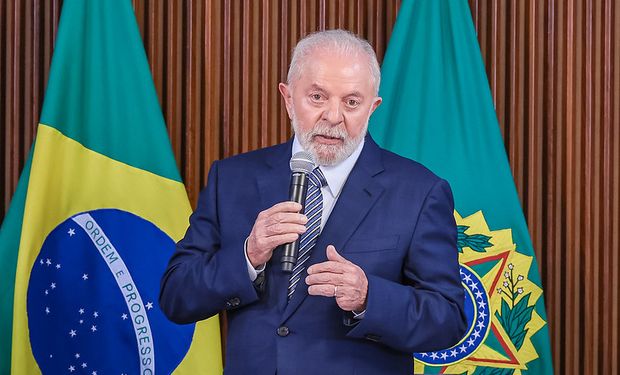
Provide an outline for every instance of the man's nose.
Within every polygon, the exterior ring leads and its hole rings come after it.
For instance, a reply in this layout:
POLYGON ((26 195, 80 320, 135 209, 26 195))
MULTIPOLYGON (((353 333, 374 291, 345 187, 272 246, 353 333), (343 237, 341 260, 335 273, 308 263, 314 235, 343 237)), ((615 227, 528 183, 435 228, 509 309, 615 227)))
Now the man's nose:
POLYGON ((340 124, 343 120, 343 115, 340 100, 331 100, 327 103, 327 107, 323 113, 323 119, 327 121, 332 125, 336 125, 340 124))

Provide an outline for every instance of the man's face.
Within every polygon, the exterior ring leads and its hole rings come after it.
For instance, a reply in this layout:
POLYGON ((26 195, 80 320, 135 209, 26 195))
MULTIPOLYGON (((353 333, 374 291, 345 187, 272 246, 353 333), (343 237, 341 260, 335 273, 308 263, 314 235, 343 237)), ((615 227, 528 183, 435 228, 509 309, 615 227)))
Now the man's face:
POLYGON ((317 49, 308 56, 298 77, 289 85, 281 83, 279 89, 285 101, 288 114, 292 122, 295 133, 304 149, 312 153, 319 165, 336 165, 351 155, 366 134, 369 117, 381 102, 381 98, 377 97, 374 92, 372 77, 367 62, 368 57, 362 54, 348 56, 324 50, 317 49))

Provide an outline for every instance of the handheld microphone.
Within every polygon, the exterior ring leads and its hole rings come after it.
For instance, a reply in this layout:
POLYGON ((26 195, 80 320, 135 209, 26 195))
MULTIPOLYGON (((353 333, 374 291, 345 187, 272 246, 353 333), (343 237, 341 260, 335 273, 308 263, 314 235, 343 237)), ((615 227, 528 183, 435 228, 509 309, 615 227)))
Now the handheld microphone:
MULTIPOLYGON (((309 152, 302 151, 294 154, 290 161, 290 166, 292 173, 289 191, 289 200, 299 203, 304 206, 308 188, 308 174, 314 170, 315 164, 313 156, 309 152)), ((299 239, 293 242, 285 244, 283 254, 281 258, 282 271, 291 273, 297 261, 299 246, 299 239)), ((303 207, 300 213, 304 213, 305 207, 303 207)))

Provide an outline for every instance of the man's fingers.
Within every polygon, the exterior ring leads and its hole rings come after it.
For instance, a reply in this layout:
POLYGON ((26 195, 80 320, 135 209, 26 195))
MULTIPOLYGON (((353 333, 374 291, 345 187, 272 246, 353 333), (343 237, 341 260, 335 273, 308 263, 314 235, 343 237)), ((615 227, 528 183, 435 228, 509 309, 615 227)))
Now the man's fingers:
POLYGON ((263 238, 264 244, 267 248, 274 249, 278 246, 282 245, 287 243, 296 241, 298 239, 299 235, 295 233, 287 233, 283 234, 271 236, 264 239, 263 238))
POLYGON ((265 227, 265 236, 272 236, 284 234, 293 233, 300 234, 306 232, 306 226, 299 224, 282 223, 275 224, 265 227))
POLYGON ((324 261, 326 262, 318 263, 313 265, 308 268, 308 274, 315 274, 324 272, 339 273, 345 273, 349 266, 339 262, 333 261, 324 261))
POLYGON ((328 245, 326 251, 326 253, 328 260, 333 261, 349 264, 350 262, 345 258, 338 253, 333 245, 328 245))
POLYGON ((304 215, 299 213, 287 212, 278 212, 273 214, 267 218, 268 225, 272 224, 281 223, 291 223, 305 225, 309 219, 304 215))
POLYGON ((317 285, 312 285, 308 287, 308 294, 311 295, 330 297, 334 297, 334 293, 335 289, 334 285, 328 284, 319 284, 317 285))
POLYGON ((288 201, 278 203, 271 207, 261 212, 261 215, 266 216, 264 217, 270 216, 279 212, 287 212, 298 213, 302 209, 302 205, 296 202, 288 201))
POLYGON ((345 278, 343 274, 337 273, 324 272, 320 273, 314 274, 307 276, 305 280, 308 285, 322 284, 341 285, 345 284, 345 278))

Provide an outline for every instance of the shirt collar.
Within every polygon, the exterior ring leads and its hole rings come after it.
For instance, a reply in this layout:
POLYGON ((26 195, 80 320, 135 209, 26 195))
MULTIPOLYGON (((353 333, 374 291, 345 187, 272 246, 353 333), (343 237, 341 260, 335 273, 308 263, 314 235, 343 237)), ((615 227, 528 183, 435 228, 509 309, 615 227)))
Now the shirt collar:
MULTIPOLYGON (((328 184, 327 189, 334 198, 338 197, 349 175, 361 153, 365 141, 364 137, 352 154, 339 164, 334 166, 320 166, 320 168, 323 173, 328 184)), ((291 156, 300 151, 304 151, 296 136, 294 137, 291 156)))

